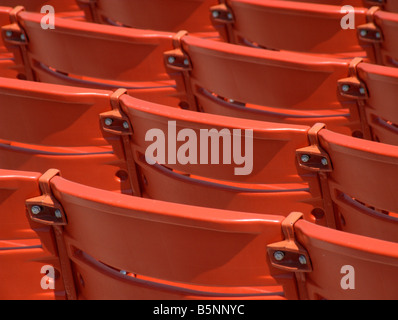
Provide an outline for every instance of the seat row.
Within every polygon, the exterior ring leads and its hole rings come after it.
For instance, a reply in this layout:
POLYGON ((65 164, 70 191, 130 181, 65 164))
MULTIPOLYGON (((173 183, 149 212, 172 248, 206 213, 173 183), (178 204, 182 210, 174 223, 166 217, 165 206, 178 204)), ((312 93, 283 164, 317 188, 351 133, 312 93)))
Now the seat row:
POLYGON ((27 12, 22 9, 0 8, 0 17, 13 23, 2 27, 2 34, 9 50, 14 53, 14 61, 9 57, 0 61, 1 75, 9 77, 16 73, 18 78, 58 84, 114 90, 121 87, 128 89, 129 94, 144 100, 181 108, 235 117, 310 126, 317 122, 325 123, 332 131, 396 145, 398 116, 394 105, 398 75, 397 69, 369 64, 360 59, 342 60, 289 52, 277 52, 234 45, 191 36, 183 32, 173 33, 104 26, 58 18, 55 30, 43 30, 40 25, 41 15, 27 12), (119 59, 112 59, 116 51, 119 59))
MULTIPOLYGON (((2 78, 0 82, 0 104, 5 111, 0 121, 0 167, 4 169, 43 172, 52 167, 59 169, 67 179, 96 188, 155 199, 192 205, 257 213, 275 212, 279 215, 287 215, 294 210, 302 212, 306 220, 342 230, 386 240, 398 242, 396 232, 398 204, 391 191, 396 189, 398 158, 398 147, 346 136, 327 130, 323 124, 317 124, 312 127, 288 125, 205 114, 198 117, 196 112, 169 107, 133 98, 123 89, 112 92, 43 84, 2 78), (242 161, 235 160, 236 153, 242 157, 242 161), (212 148, 217 143, 219 150, 212 148), (154 128, 158 132, 151 136, 154 128)), ((17 238, 20 231, 15 230, 17 238)))
POLYGON ((25 239, 11 241, 0 241, 0 268, 2 277, 0 295, 2 299, 150 299, 246 299, 396 299, 398 295, 397 271, 398 265, 398 244, 351 234, 316 225, 302 219, 302 214, 295 212, 286 217, 275 215, 228 211, 176 204, 133 197, 93 188, 68 181, 60 176, 58 170, 50 170, 43 175, 28 172, 0 170, 0 188, 13 195, 1 203, 2 226, 13 227, 16 220, 24 220, 25 239), (33 229, 40 237, 40 241, 28 237, 33 229), (50 285, 44 273, 53 267, 50 285))

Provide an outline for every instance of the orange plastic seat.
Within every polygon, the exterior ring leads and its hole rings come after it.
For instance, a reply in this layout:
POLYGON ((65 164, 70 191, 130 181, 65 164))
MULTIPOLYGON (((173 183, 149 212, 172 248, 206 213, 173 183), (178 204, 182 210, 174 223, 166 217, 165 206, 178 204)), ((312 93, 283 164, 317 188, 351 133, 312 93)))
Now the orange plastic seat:
MULTIPOLYGON (((398 178, 398 147, 369 141, 363 141, 350 137, 345 137, 327 130, 320 130, 318 136, 319 142, 315 145, 320 147, 329 156, 332 169, 320 170, 320 184, 322 191, 325 212, 327 217, 329 226, 348 232, 389 241, 398 242, 398 201, 394 194, 398 178)), ((305 154, 305 150, 300 150, 299 155, 305 154)))
POLYGON ((398 295, 397 283, 398 251, 397 243, 388 242, 366 237, 359 236, 314 225, 303 220, 299 220, 294 226, 296 241, 302 245, 309 254, 312 265, 312 272, 305 274, 305 293, 309 299, 314 300, 326 299, 331 300, 396 300, 398 295), (345 287, 347 270, 351 271, 351 289, 345 287))
POLYGON ((56 18, 56 28, 44 30, 40 24, 42 18, 41 14, 26 12, 20 7, 16 7, 10 15, 11 25, 2 26, 2 34, 10 51, 14 53, 16 63, 20 70, 20 78, 50 83, 78 86, 89 88, 107 89, 128 88, 130 93, 140 98, 170 105, 177 106, 178 102, 175 96, 175 85, 166 72, 162 57, 163 52, 171 49, 173 34, 163 32, 125 28, 104 25, 100 25, 60 18, 56 18), (11 38, 6 36, 12 32, 11 38))
POLYGON ((5 169, 44 172, 53 166, 60 167, 67 178, 84 184, 108 190, 131 193, 129 182, 124 179, 126 167, 124 161, 115 152, 107 141, 101 130, 99 123, 99 114, 111 110, 111 103, 110 98, 113 92, 46 84, 27 81, 0 78, 0 106, 2 114, 0 129, 0 168, 5 169))
POLYGON ((314 56, 288 52, 276 52, 251 48, 196 38, 179 33, 174 51, 165 52, 165 60, 168 65, 170 74, 177 80, 177 86, 183 104, 193 110, 201 111, 229 116, 273 122, 306 125, 312 125, 317 122, 325 122, 330 130, 350 135, 360 130, 360 124, 357 109, 354 102, 341 96, 336 89, 338 80, 346 78, 349 74, 350 60, 328 59, 314 56), (180 65, 177 59, 188 61, 187 65, 180 65))
POLYGON ((362 130, 358 132, 358 136, 362 136, 367 139, 395 145, 398 145, 398 131, 397 127, 398 121, 398 113, 396 109, 395 102, 397 98, 398 88, 398 69, 394 68, 365 63, 358 59, 352 61, 350 69, 350 77, 338 81, 340 95, 357 102, 358 108, 358 114, 360 115, 362 130))
POLYGON ((396 38, 398 34, 398 14, 389 12, 381 11, 379 7, 372 7, 367 14, 367 23, 362 25, 358 26, 358 37, 362 42, 369 58, 371 62, 387 66, 398 67, 398 46, 396 42, 396 38))
POLYGON ((183 30, 203 36, 207 33, 215 33, 210 19, 209 8, 217 4, 217 0, 197 0, 193 1, 181 0, 148 0, 144 1, 136 0, 97 0, 93 1, 79 0, 81 8, 85 10, 86 19, 93 22, 124 26, 141 29, 147 29, 163 31, 176 32, 183 30))
POLYGON ((58 170, 49 170, 40 180, 42 196, 25 200, 30 219, 45 226, 52 226, 56 232, 61 271, 68 299, 277 299, 396 299, 398 295, 397 286, 398 244, 350 234, 318 226, 303 220, 301 213, 293 213, 286 217, 208 209, 130 197, 88 187, 70 182, 57 175, 58 170), (341 269, 348 265, 356 269, 355 290, 343 290, 341 269), (375 274, 383 274, 383 280, 371 277, 375 274), (41 206, 39 212, 35 211, 35 206, 41 206))
MULTIPOLYGON (((138 100, 125 95, 120 91, 119 108, 101 115, 103 128, 107 132, 113 132, 116 136, 122 134, 129 136, 129 142, 123 141, 127 161, 134 164, 131 175, 139 180, 139 194, 150 198, 201 206, 250 212, 267 213, 269 209, 280 215, 287 215, 289 209, 295 206, 303 211, 305 220, 361 235, 397 242, 398 204, 391 191, 396 189, 398 158, 398 147, 346 136, 325 129, 325 124, 317 124, 312 127, 290 127, 276 124, 234 119, 229 119, 228 123, 220 116, 203 114, 199 120, 193 112, 173 109, 138 100), (212 165, 206 163, 188 164, 167 160, 150 165, 145 153, 151 143, 146 134, 152 127, 164 133, 165 150, 169 150, 169 145, 181 131, 192 127, 198 138, 203 130, 215 129, 219 131, 223 128, 231 131, 232 128, 253 129, 253 170, 247 175, 234 175, 234 164, 212 165), (116 124, 118 119, 112 116, 123 114, 122 121, 127 121, 132 131, 128 132, 105 124, 105 119, 113 119, 116 124), (169 127, 169 121, 175 121, 174 134, 169 127), (310 196, 307 191, 305 186, 309 186, 310 196)), ((180 148, 183 143, 177 143, 176 150, 180 148)))
MULTIPOLYGON (((125 95, 120 97, 121 110, 129 119, 129 126, 135 130, 131 135, 130 146, 133 154, 142 193, 152 198, 195 205, 251 212, 265 213, 269 210, 281 215, 288 215, 287 210, 295 206, 303 210, 305 220, 357 234, 398 242, 396 233, 397 223, 398 204, 391 192, 395 187, 398 162, 398 147, 346 136, 325 129, 325 124, 316 124, 310 129, 281 126, 275 124, 246 121, 231 118, 228 125, 220 117, 204 114, 200 120, 195 118, 194 113, 188 112, 173 113, 160 106, 138 101, 125 95), (158 128, 164 132, 165 142, 173 138, 167 127, 170 120, 176 121, 176 134, 185 128, 193 128, 199 137, 199 131, 211 128, 253 128, 253 172, 246 176, 235 176, 231 165, 214 166, 210 165, 181 165, 180 162, 150 165, 143 155, 150 144, 143 134, 152 128, 158 128), (308 182, 311 198, 305 189, 292 191, 294 183, 301 183, 308 182), (279 192, 273 194, 271 190, 279 187, 279 192), (293 162, 293 150, 296 158, 293 162)), ((109 114, 101 115, 104 120, 109 114)))
MULTIPOLYGON (((284 215, 290 214, 292 208, 300 208, 305 214, 306 219, 315 222, 315 218, 311 215, 312 205, 307 183, 300 175, 295 159, 295 150, 308 145, 307 126, 290 126, 204 114, 198 117, 196 112, 174 109, 136 99, 126 95, 120 95, 120 109, 100 115, 105 132, 115 130, 104 123, 105 119, 113 119, 113 114, 123 114, 133 132, 123 132, 130 137, 129 142, 123 142, 124 150, 132 150, 125 156, 127 161, 133 163, 131 176, 136 176, 140 186, 137 194, 154 199, 215 208, 260 213, 272 212, 284 215), (177 152, 184 143, 175 141, 177 136, 191 128, 197 137, 198 149, 196 164, 167 161, 173 152, 169 148, 175 143, 177 152), (167 153, 166 163, 149 164, 146 158, 146 151, 153 142, 147 140, 147 133, 154 128, 164 133, 167 153), (241 150, 243 156, 246 152, 246 163, 238 166, 232 158, 235 146, 235 136, 239 136, 239 143, 243 143, 248 136, 245 130, 253 130, 253 154, 252 165, 250 169, 249 150, 241 150), (216 141, 209 139, 207 161, 202 161, 203 154, 201 133, 217 130, 215 138, 220 144, 218 164, 213 161, 214 151, 210 145, 216 141), (226 151, 231 155, 231 161, 227 164, 224 147, 231 143, 231 149, 226 151), (220 137, 226 132, 231 134, 229 142, 220 137), (236 168, 246 168, 242 174, 237 174, 236 168), (170 129, 170 121, 175 125, 175 129, 170 129), (284 164, 281 171, 280 163, 284 164), (240 130, 239 134, 233 131, 240 130), (173 135, 172 130, 177 131, 173 135)), ((117 144, 114 149, 121 149, 117 144)))
MULTIPOLYGON (((213 23, 219 31, 221 36, 225 41, 237 44, 242 44, 275 50, 285 50, 308 53, 333 55, 337 57, 348 57, 365 56, 357 38, 355 29, 345 29, 341 28, 341 22, 346 13, 341 13, 341 7, 322 4, 300 2, 264 0, 221 0, 221 4, 211 8, 213 23)), ((356 27, 366 22, 366 8, 355 8, 355 23, 356 27)))

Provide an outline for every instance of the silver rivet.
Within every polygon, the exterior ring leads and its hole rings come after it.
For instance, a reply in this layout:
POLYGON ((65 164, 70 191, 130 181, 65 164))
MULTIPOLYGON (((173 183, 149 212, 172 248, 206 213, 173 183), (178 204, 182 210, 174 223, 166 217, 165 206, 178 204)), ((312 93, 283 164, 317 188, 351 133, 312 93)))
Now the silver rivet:
POLYGON ((236 102, 232 99, 227 100, 230 102, 228 103, 232 103, 236 102))
POLYGON ((212 14, 213 17, 216 18, 219 16, 219 12, 217 11, 213 11, 212 14))
POLYGON ((121 270, 120 273, 124 275, 127 275, 127 271, 121 270))
POLYGON ((379 33, 378 31, 375 35, 377 39, 380 39, 381 37, 380 31, 379 33))
POLYGON ((6 37, 11 37, 13 33, 11 32, 13 31, 6 31, 5 35, 6 33, 6 37))
POLYGON ((301 156, 301 160, 303 163, 307 163, 310 159, 311 158, 307 155, 303 155, 301 156))
POLYGON ((187 66, 189 66, 189 60, 187 59, 184 60, 184 65, 187 66))
POLYGON ((129 129, 129 123, 126 121, 124 121, 123 124, 123 128, 125 129, 129 129))
POLYGON ((299 260, 300 264, 305 265, 307 264, 307 260, 305 256, 303 255, 302 254, 299 258, 299 260))
POLYGON ((230 21, 231 19, 232 21, 233 17, 232 13, 228 13, 228 14, 227 16, 230 21))
POLYGON ((321 163, 323 164, 321 165, 327 166, 328 164, 328 160, 326 158, 322 158, 321 163))
POLYGON ((361 87, 359 90, 362 95, 364 95, 366 92, 365 88, 361 87))
POLYGON ((170 64, 174 64, 175 62, 175 57, 170 56, 168 59, 168 63, 170 64))
POLYGON ((112 119, 108 118, 105 119, 105 124, 108 126, 112 125, 113 121, 112 119))
POLYGON ((58 208, 55 212, 55 216, 58 218, 62 218, 62 214, 60 210, 58 208))
POLYGON ((26 40, 26 36, 23 34, 21 34, 20 37, 21 40, 24 41, 26 40))
POLYGON ((31 211, 34 215, 36 215, 40 213, 41 211, 41 207, 39 206, 32 206, 31 211))
POLYGON ((346 84, 347 85, 343 85, 342 87, 342 91, 344 92, 348 92, 350 90, 350 86, 346 84))
POLYGON ((360 33, 361 36, 364 37, 368 34, 367 30, 361 30, 360 33))
POLYGON ((274 254, 274 256, 275 260, 279 261, 283 260, 285 255, 284 252, 280 251, 276 251, 274 254))

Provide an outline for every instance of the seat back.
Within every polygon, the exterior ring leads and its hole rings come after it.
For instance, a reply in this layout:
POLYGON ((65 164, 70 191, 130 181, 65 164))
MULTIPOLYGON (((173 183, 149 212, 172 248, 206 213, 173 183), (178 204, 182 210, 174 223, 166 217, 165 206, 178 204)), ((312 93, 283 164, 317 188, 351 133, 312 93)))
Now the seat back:
MULTIPOLYGON (((214 24, 226 41, 234 43, 243 44, 276 50, 285 50, 321 54, 334 54, 342 57, 346 56, 353 57, 360 55, 362 50, 357 38, 355 29, 343 29, 341 23, 347 12, 342 10, 341 6, 335 6, 302 2, 280 1, 245 0, 224 0, 221 5, 215 6, 211 9, 214 24)), ((366 8, 355 8, 355 27, 366 22, 366 8)))
POLYGON ((15 24, 2 27, 2 33, 17 57, 23 54, 21 59, 25 66, 26 79, 61 84, 112 89, 123 87, 131 89, 172 86, 173 84, 166 72, 162 58, 162 53, 172 47, 172 38, 174 34, 154 31, 129 29, 103 25, 99 25, 67 19, 56 18, 56 29, 42 29, 40 23, 43 15, 19 10, 16 14, 15 24), (12 37, 7 39, 7 31, 12 31, 12 37))
POLYGON ((67 258, 72 264, 72 272, 76 285, 76 297, 90 299, 115 299, 218 298, 229 299, 238 297, 243 299, 274 298, 297 298, 293 275, 279 278, 282 272, 272 267, 266 257, 265 244, 283 239, 280 223, 283 218, 276 216, 257 215, 187 206, 125 196, 72 183, 59 177, 55 177, 50 180, 52 194, 62 207, 67 222, 63 227, 63 237, 66 246, 67 258), (89 274, 94 269, 94 275, 89 274))
POLYGON ((398 85, 398 69, 394 68, 365 63, 360 63, 357 67, 357 74, 358 80, 366 86, 368 93, 366 98, 358 100, 359 107, 363 109, 361 118, 361 122, 366 125, 363 131, 367 133, 365 138, 393 145, 398 145, 398 131, 397 127, 398 121, 398 113, 394 101, 397 101, 398 85))
POLYGON ((310 257, 313 271, 305 274, 305 290, 308 298, 316 300, 384 300, 388 299, 395 300, 398 296, 398 244, 343 232, 322 227, 300 220, 294 226, 296 239, 306 250, 310 257))
POLYGON ((327 123, 328 127, 335 131, 350 134, 359 128, 356 104, 342 97, 337 90, 337 80, 348 77, 350 61, 322 58, 309 55, 286 52, 276 52, 251 48, 180 35, 179 42, 174 51, 166 52, 165 55, 170 74, 184 77, 184 82, 177 78, 177 87, 182 100, 192 109, 206 112, 242 118, 246 118, 265 121, 306 125, 312 125, 317 122, 327 123), (185 65, 178 65, 178 55, 183 55, 189 64, 185 65), (354 106, 354 110, 349 110, 354 106))
MULTIPOLYGON (((142 194, 149 198, 201 206, 260 213, 267 212, 271 208, 280 214, 288 215, 290 209, 298 206, 306 213, 306 217, 313 222, 314 218, 310 213, 313 207, 304 199, 309 200, 308 185, 300 176, 294 156, 296 148, 308 146, 307 126, 290 126, 204 114, 199 119, 196 112, 171 108, 136 99, 124 94, 120 98, 120 111, 124 114, 132 130, 129 141, 125 148, 131 155, 131 162, 135 163, 134 170, 140 184, 142 194), (238 154, 242 156, 242 161, 238 160, 238 154), (279 166, 283 161, 284 167, 279 166)), ((113 129, 106 126, 104 122, 110 115, 101 115, 104 130, 113 129)))
POLYGON ((374 7, 369 10, 367 21, 367 23, 358 27, 358 37, 365 45, 364 47, 371 62, 388 66, 398 67, 398 46, 395 40, 398 33, 398 14, 382 11, 381 11, 379 7, 374 7))
POLYGON ((126 170, 124 161, 119 156, 118 151, 113 149, 102 132, 99 123, 99 114, 111 110, 111 91, 91 90, 2 78, 0 78, 0 107, 2 115, 0 122, 0 167, 4 169, 44 172, 54 166, 60 167, 67 178, 89 185, 108 190, 129 192, 128 181, 120 178, 126 170))
MULTIPOLYGON (((397 231, 398 223, 398 201, 395 193, 398 175, 398 147, 344 136, 327 130, 320 130, 319 135, 319 147, 329 156, 331 169, 320 175, 321 186, 324 197, 326 214, 334 216, 335 228, 348 232, 398 243, 397 231)), ((306 165, 311 166, 311 161, 306 165)))
POLYGON ((89 21, 119 25, 135 28, 177 32, 181 30, 186 30, 193 33, 214 31, 210 19, 209 8, 217 4, 217 0, 197 0, 193 1, 181 0, 149 0, 145 1, 133 0, 97 0, 94 2, 80 1, 81 8, 85 10, 86 17, 89 21))

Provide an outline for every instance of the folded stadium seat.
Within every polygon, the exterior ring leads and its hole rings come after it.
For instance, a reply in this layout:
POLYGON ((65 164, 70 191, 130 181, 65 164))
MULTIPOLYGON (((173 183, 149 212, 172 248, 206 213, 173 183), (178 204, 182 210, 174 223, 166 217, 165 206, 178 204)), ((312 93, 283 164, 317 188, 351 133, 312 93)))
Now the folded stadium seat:
POLYGON ((327 226, 348 232, 389 241, 398 242, 398 236, 396 231, 398 227, 398 202, 394 194, 395 186, 398 176, 398 147, 381 143, 344 136, 324 129, 322 125, 315 125, 309 132, 311 146, 297 150, 297 158, 301 167, 309 172, 317 172, 319 176, 319 181, 315 188, 317 195, 320 187, 323 200, 323 212, 327 218, 327 226))
POLYGON ((120 87, 126 87, 131 94, 140 98, 173 106, 178 106, 178 100, 175 96, 175 83, 166 72, 162 57, 162 53, 172 48, 173 34, 163 32, 114 27, 115 26, 100 25, 60 18, 56 18, 56 28, 45 30, 41 28, 40 22, 42 18, 41 14, 25 12, 22 7, 16 7, 10 15, 13 24, 2 27, 2 35, 8 45, 9 50, 13 51, 17 65, 21 68, 19 77, 31 80, 60 84, 102 89, 116 89, 120 87))
POLYGON ((165 53, 165 60, 171 75, 177 80, 177 87, 183 104, 188 105, 190 109, 229 116, 281 123, 312 125, 317 122, 325 122, 330 130, 346 134, 359 136, 361 128, 356 103, 351 99, 343 97, 338 93, 337 82, 349 75, 350 60, 323 58, 311 55, 288 52, 277 52, 252 48, 202 39, 179 33, 176 37, 175 50, 165 53), (187 61, 186 65, 180 62, 187 61))
MULTIPOLYGON (((308 146, 307 127, 302 126, 286 125, 231 118, 208 114, 204 114, 198 117, 196 112, 174 109, 135 99, 127 95, 120 95, 120 109, 101 115, 102 123, 105 132, 114 132, 116 136, 123 132, 106 125, 105 121, 117 123, 112 115, 122 113, 128 117, 129 127, 133 130, 128 134, 130 141, 124 144, 124 150, 130 150, 131 155, 125 155, 129 162, 134 162, 137 172, 130 175, 139 178, 140 192, 144 197, 161 200, 200 206, 257 213, 266 213, 270 211, 283 215, 289 214, 292 208, 300 208, 305 214, 305 219, 325 224, 324 216, 313 216, 312 210, 319 203, 319 199, 309 193, 308 180, 299 175, 308 173, 297 169, 295 154, 296 149, 308 146), (164 139, 164 151, 161 151, 163 146, 157 145, 158 158, 152 159, 154 153, 146 152, 155 146, 151 135, 156 130, 156 139, 164 139), (236 158, 237 153, 246 159, 240 161, 236 158)), ((307 178, 315 184, 317 180, 316 175, 311 175, 307 178)), ((115 149, 121 149, 117 144, 115 149)))
POLYGON ((62 275, 69 299, 284 299, 396 299, 398 295, 397 277, 398 259, 398 244, 350 234, 318 226, 303 220, 301 213, 292 213, 287 218, 273 215, 254 215, 250 213, 208 209, 130 197, 85 186, 70 182, 57 175, 58 170, 50 170, 41 178, 42 196, 25 200, 31 221, 56 228, 62 275), (355 290, 345 290, 343 284, 344 276, 341 270, 348 265, 354 270, 355 290), (383 273, 383 278, 374 276, 383 273))
POLYGON ((361 132, 365 139, 372 140, 394 145, 398 145, 398 114, 395 103, 398 98, 398 69, 372 64, 364 63, 359 59, 354 59, 350 67, 350 77, 339 80, 338 84, 341 95, 356 101, 358 106, 358 110, 361 120, 362 128, 361 132))
MULTIPOLYGON (((358 40, 355 29, 342 29, 342 20, 348 13, 341 13, 341 7, 328 5, 299 2, 265 0, 220 0, 220 4, 211 8, 213 24, 225 41, 237 44, 241 44, 274 50, 285 50, 345 58, 362 57, 366 54, 358 40)), ((365 23, 367 8, 355 8, 355 27, 365 23)))
POLYGON ((0 300, 14 300, 37 299, 41 300, 54 299, 65 299, 65 295, 59 261, 53 241, 52 228, 27 219, 25 204, 26 199, 41 195, 38 180, 42 174, 29 172, 0 170, 0 216, 2 222, 0 226, 0 300), (41 286, 42 280, 46 273, 41 269, 49 264, 54 268, 54 277, 47 282, 48 286, 51 280, 55 290, 44 290, 41 286))
POLYGON ((213 27, 210 18, 209 8, 217 4, 217 0, 148 0, 144 1, 140 0, 77 0, 81 8, 85 10, 85 16, 88 21, 135 28, 174 32, 185 30, 197 36, 217 38, 218 34, 213 27))
MULTIPOLYGON (((396 189, 398 158, 398 147, 341 135, 325 129, 325 124, 317 124, 310 128, 240 120, 231 118, 227 122, 222 117, 204 114, 199 120, 193 112, 166 108, 121 94, 119 111, 129 117, 130 143, 124 148, 133 154, 136 167, 137 173, 131 174, 140 180, 140 194, 154 199, 208 207, 258 213, 266 213, 271 210, 279 215, 287 215, 290 208, 296 207, 303 211, 305 220, 357 234, 397 242, 398 204, 390 192, 396 189), (220 166, 202 159, 202 153, 213 156, 214 150, 203 151, 201 134, 213 128, 220 152, 225 152, 225 145, 231 147, 228 133, 233 132, 233 128, 243 130, 235 134, 242 140, 244 129, 251 128, 253 132, 253 167, 244 175, 237 175, 235 170, 238 166, 231 161, 227 163, 219 159, 220 166), (164 153, 164 158, 151 159, 152 154, 146 152, 153 147, 154 138, 164 142, 163 146, 156 143, 157 153, 164 153), (147 136, 153 127, 162 134, 147 136), (170 154, 179 154, 178 159, 170 158, 170 154), (199 143, 187 148, 192 140, 199 143), (187 154, 185 158, 180 155, 181 150, 187 154), (341 194, 351 198, 341 199, 341 194), (367 176, 359 174, 367 171, 367 176), (368 179, 374 183, 367 184, 368 179)), ((113 113, 101 114, 104 131, 115 130, 104 123, 106 119, 112 119, 113 113)))
POLYGON ((117 149, 113 149, 102 132, 99 123, 99 114, 111 110, 111 91, 77 88, 4 78, 0 78, 0 107, 2 115, 0 121, 0 168, 5 169, 44 172, 55 165, 63 170, 65 177, 71 180, 99 188, 131 194, 131 188, 129 180, 126 176, 126 166, 123 157, 117 149))
POLYGON ((312 265, 312 272, 306 273, 305 278, 305 292, 309 299, 350 300, 396 300, 398 296, 397 284, 398 250, 397 243, 389 242, 351 234, 314 225, 303 220, 299 220, 294 227, 297 241, 305 248, 309 255, 312 265))
POLYGON ((365 44, 364 47, 371 62, 388 66, 398 67, 398 47, 396 40, 398 33, 398 14, 389 12, 381 11, 379 7, 372 7, 367 14, 367 23, 362 25, 358 26, 358 38, 365 44))

